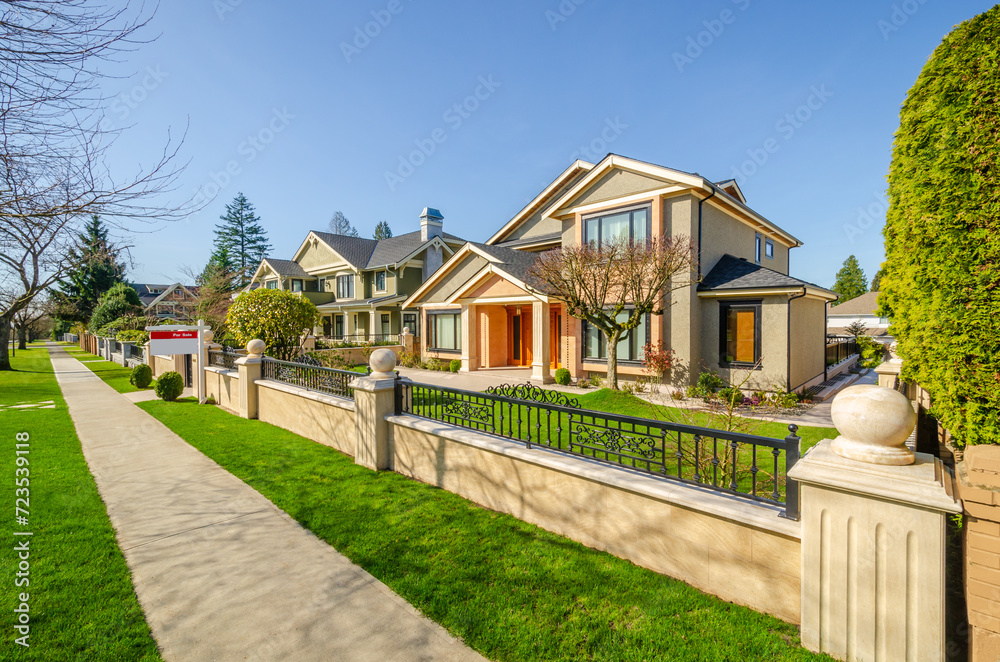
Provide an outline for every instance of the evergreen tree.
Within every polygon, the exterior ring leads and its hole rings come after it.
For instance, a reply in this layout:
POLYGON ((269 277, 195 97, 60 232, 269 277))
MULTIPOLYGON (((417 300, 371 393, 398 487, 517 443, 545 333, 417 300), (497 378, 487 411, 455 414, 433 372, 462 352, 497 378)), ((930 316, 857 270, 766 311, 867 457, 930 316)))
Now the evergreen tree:
POLYGON ((875 292, 880 292, 881 282, 883 276, 885 272, 885 268, 881 267, 877 272, 873 278, 871 284, 870 291, 875 292))
POLYGON ((360 237, 359 233, 342 212, 336 211, 330 221, 328 227, 331 234, 353 237, 360 237))
POLYGON ((271 248, 266 231, 260 223, 260 219, 256 214, 253 206, 241 192, 226 207, 226 213, 219 218, 224 222, 216 225, 215 256, 223 249, 227 252, 235 273, 235 283, 237 287, 243 287, 249 283, 258 265, 271 248))
POLYGON ((70 261, 81 266, 69 274, 66 279, 59 281, 59 287, 51 293, 51 297, 54 313, 60 320, 76 322, 87 322, 91 316, 100 296, 114 285, 123 281, 126 268, 124 263, 118 261, 119 250, 108 240, 108 229, 97 215, 93 215, 81 233, 77 247, 70 250, 70 261))
POLYGON ((835 305, 853 299, 867 292, 867 279, 855 256, 851 255, 844 262, 842 267, 836 275, 836 281, 831 289, 841 296, 835 305))
POLYGON ((391 229, 387 222, 383 220, 376 225, 373 238, 376 240, 381 240, 391 238, 393 234, 391 229))

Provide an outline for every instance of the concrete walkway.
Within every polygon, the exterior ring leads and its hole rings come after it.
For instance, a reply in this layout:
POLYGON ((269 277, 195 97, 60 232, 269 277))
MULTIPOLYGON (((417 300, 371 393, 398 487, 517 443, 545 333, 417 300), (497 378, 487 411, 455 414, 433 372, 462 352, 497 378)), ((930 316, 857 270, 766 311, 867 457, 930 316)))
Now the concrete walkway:
POLYGON ((83 448, 131 572, 137 595, 164 658, 169 661, 348 661, 485 660, 364 571, 302 527, 258 493, 193 448, 152 417, 129 402, 61 348, 49 344, 53 366, 83 448))

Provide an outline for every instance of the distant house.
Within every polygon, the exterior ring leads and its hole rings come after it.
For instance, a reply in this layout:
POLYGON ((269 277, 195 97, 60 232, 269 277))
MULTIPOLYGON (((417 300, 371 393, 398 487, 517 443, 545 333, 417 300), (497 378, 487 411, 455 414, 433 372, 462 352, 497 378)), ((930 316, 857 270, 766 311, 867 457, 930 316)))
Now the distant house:
POLYGON ((246 290, 262 287, 299 293, 316 304, 321 314, 321 323, 315 330, 316 335, 335 340, 382 340, 397 336, 405 326, 416 336, 421 335, 417 311, 403 312, 400 304, 466 242, 443 231, 443 217, 437 209, 425 208, 420 217, 420 230, 382 240, 378 240, 311 231, 290 260, 268 257, 261 262, 246 290))
POLYGON ((193 286, 186 286, 180 283, 168 284, 131 284, 137 292, 147 315, 165 319, 184 321, 191 321, 195 313, 194 309, 197 302, 197 288, 193 286))
POLYGON ((827 315, 827 335, 850 335, 846 329, 851 324, 859 321, 864 323, 866 327, 866 334, 884 342, 890 342, 894 339, 889 334, 890 322, 888 318, 881 317, 876 313, 878 292, 869 292, 835 306, 829 307, 827 315))

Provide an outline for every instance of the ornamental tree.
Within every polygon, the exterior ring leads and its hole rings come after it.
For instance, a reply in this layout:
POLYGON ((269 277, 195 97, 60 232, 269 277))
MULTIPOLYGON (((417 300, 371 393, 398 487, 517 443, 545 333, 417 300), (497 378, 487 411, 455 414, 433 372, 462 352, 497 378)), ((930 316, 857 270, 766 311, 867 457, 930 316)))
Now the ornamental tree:
POLYGON ((957 445, 1000 443, 1000 334, 996 333, 1000 310, 1000 60, 1000 9, 999 5, 953 29, 931 56, 902 106, 888 180, 889 208, 884 232, 886 261, 879 300, 881 315, 890 317, 903 365, 903 378, 919 383, 931 394, 933 415, 950 431, 957 445))
POLYGON ((647 314, 662 315, 672 303, 671 292, 693 285, 696 260, 694 245, 687 236, 654 238, 644 241, 621 240, 606 242, 599 246, 590 243, 560 248, 541 254, 529 271, 530 279, 563 303, 568 314, 586 321, 604 333, 607 344, 607 380, 611 389, 618 389, 617 350, 619 342, 627 340, 647 314))
POLYGON ((302 338, 309 333, 318 322, 320 315, 315 305, 306 298, 287 291, 260 288, 240 294, 229 308, 226 319, 228 333, 236 338, 237 342, 244 345, 253 339, 263 340, 267 345, 269 354, 283 360, 289 360, 299 353, 302 338))

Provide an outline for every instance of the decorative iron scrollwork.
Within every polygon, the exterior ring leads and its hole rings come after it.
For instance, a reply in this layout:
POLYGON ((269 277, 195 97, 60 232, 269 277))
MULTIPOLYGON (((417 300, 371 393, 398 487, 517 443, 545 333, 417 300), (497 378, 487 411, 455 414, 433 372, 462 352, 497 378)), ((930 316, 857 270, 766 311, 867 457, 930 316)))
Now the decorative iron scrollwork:
POLYGON ((575 428, 574 432, 579 443, 586 445, 600 445, 613 452, 620 453, 623 449, 636 455, 649 459, 655 458, 657 454, 656 441, 648 437, 636 437, 623 434, 620 430, 589 427, 578 423, 575 428))
POLYGON ((445 414, 456 417, 469 421, 484 423, 492 423, 493 411, 492 405, 474 403, 462 400, 450 400, 445 407, 445 414))
POLYGON ((543 389, 535 385, 529 384, 519 384, 517 385, 508 385, 492 386, 486 389, 485 393, 518 400, 576 408, 581 408, 578 399, 557 391, 543 389))

